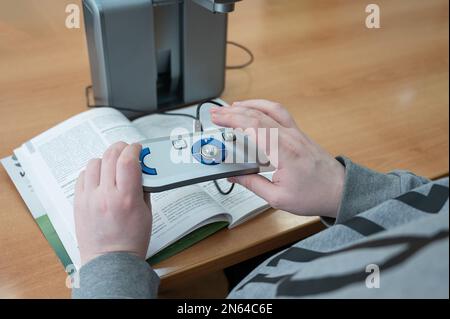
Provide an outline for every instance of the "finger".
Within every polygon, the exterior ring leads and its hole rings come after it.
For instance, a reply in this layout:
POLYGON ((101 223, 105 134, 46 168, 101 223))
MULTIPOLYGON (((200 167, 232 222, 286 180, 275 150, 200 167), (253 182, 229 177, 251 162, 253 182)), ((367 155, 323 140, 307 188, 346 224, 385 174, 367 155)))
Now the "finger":
POLYGON ((211 118, 214 124, 225 127, 239 128, 244 130, 250 128, 256 129, 261 128, 280 128, 280 125, 274 120, 262 112, 255 110, 250 110, 242 108, 219 108, 212 110, 211 114, 211 118))
POLYGON ((118 142, 109 147, 103 155, 101 171, 101 179, 100 184, 108 188, 114 187, 116 184, 116 171, 117 161, 122 151, 129 145, 123 142, 118 142))
POLYGON ((258 110, 264 113, 273 119, 281 125, 287 127, 291 127, 296 126, 295 122, 292 117, 289 113, 281 104, 261 99, 255 99, 251 100, 232 103, 232 107, 240 107, 253 109, 258 110))
POLYGON ((295 121, 291 115, 282 105, 278 103, 265 100, 246 100, 248 101, 235 102, 232 106, 258 110, 259 110, 269 116, 276 121, 281 125, 287 128, 293 129, 294 130, 286 131, 287 135, 291 135, 291 138, 298 139, 311 142, 311 139, 300 129, 295 121))
POLYGON ((79 176, 76 182, 75 189, 75 195, 82 193, 84 189, 84 185, 85 181, 84 182, 85 176, 85 171, 83 170, 79 175, 79 176))
POLYGON ((151 194, 146 192, 144 192, 144 201, 151 210, 151 194))
MULTIPOLYGON (((300 140, 304 142, 308 141, 311 142, 308 136, 298 128, 295 122, 284 108, 272 102, 263 100, 249 100, 252 101, 258 101, 254 103, 259 103, 259 101, 270 103, 263 107, 271 108, 272 114, 278 114, 278 118, 285 116, 284 124, 291 126, 289 127, 277 122, 271 117, 262 111, 252 107, 233 107, 225 108, 223 111, 240 114, 245 114, 249 118, 240 121, 247 121, 251 125, 255 126, 253 122, 258 123, 258 118, 260 123, 259 127, 272 128, 278 128, 278 135, 289 141, 292 140, 300 140), (246 109, 246 111, 242 111, 242 109, 246 109), (280 127, 281 125, 285 127, 280 127), (279 113, 277 110, 278 107, 279 113)), ((220 110, 214 112, 219 120, 227 121, 227 118, 223 116, 220 110)), ((270 140, 270 136, 266 135, 266 142, 270 140)), ((262 138, 261 134, 258 134, 257 138, 262 138)), ((257 146, 263 147, 260 142, 257 146)), ((236 102, 239 103, 247 103, 247 101, 243 102, 236 102)))
POLYGON ((266 201, 270 203, 274 195, 279 191, 277 186, 270 181, 266 178, 260 175, 256 174, 246 175, 234 177, 228 179, 230 182, 239 184, 251 191, 266 201))
POLYGON ((142 187, 142 175, 139 162, 139 157, 142 147, 141 145, 137 144, 133 144, 124 148, 117 161, 116 174, 116 184, 119 191, 130 192, 135 192, 138 194, 143 192, 142 187))
POLYGON ((245 135, 249 135, 255 144, 256 143, 259 147, 258 142, 262 140, 258 138, 258 132, 262 132, 256 127, 259 125, 261 126, 263 124, 258 124, 254 119, 252 124, 248 116, 239 113, 235 114, 231 114, 230 112, 221 112, 219 113, 215 113, 211 115, 211 119, 213 123, 220 126, 232 128, 236 130, 236 133, 239 129, 245 135))
POLYGON ((88 163, 87 167, 86 168, 84 180, 84 188, 87 192, 93 190, 98 187, 100 183, 101 165, 101 160, 99 159, 91 159, 88 163))
POLYGON ((255 110, 247 110, 236 108, 227 108, 225 109, 212 112, 211 118, 214 123, 220 126, 231 127, 237 130, 242 129, 244 134, 249 135, 252 140, 257 146, 260 151, 264 152, 270 161, 279 168, 283 167, 283 163, 280 163, 278 155, 278 147, 279 139, 285 136, 286 134, 283 129, 279 129, 279 124, 262 112, 255 110))

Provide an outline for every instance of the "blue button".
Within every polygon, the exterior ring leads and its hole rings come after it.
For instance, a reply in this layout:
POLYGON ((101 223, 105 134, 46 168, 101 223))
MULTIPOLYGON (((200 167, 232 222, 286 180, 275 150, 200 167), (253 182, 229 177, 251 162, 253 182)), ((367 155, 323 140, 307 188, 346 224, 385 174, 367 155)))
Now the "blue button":
POLYGON ((142 149, 140 155, 140 160, 142 172, 147 175, 151 175, 153 176, 157 175, 157 171, 155 168, 151 168, 145 165, 144 161, 146 157, 150 155, 151 153, 150 148, 147 147, 142 149))

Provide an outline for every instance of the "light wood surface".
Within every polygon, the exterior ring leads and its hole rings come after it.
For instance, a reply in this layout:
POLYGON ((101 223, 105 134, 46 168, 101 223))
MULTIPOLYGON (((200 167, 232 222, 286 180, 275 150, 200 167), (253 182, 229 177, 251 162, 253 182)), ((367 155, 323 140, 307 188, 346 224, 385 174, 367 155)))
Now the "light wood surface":
MULTIPOLYGON (((381 9, 381 29, 368 29, 364 26, 366 1, 270 0, 245 0, 230 17, 229 38, 250 47, 256 55, 256 62, 247 69, 227 72, 227 89, 222 97, 228 101, 250 98, 266 98, 281 102, 290 110, 304 131, 334 155, 344 154, 371 168, 382 171, 398 168, 412 170, 418 174, 434 178, 448 174, 449 161, 448 36, 448 0, 418 0, 378 1, 381 9)), ((14 148, 41 132, 85 109, 83 89, 91 81, 83 30, 69 30, 64 27, 66 3, 80 3, 73 0, 16 0, 0 2, 0 158, 10 155, 14 148)), ((18 193, 2 168, 0 172, 0 297, 70 297, 70 292, 65 286, 65 273, 57 258, 30 216, 18 193)), ((162 289, 170 290, 182 281, 209 274, 272 249, 300 239, 318 230, 317 220, 295 216, 279 211, 271 211, 231 231, 222 231, 155 267, 163 274, 162 289)), ((229 62, 235 64, 246 59, 243 53, 230 47, 229 62)))

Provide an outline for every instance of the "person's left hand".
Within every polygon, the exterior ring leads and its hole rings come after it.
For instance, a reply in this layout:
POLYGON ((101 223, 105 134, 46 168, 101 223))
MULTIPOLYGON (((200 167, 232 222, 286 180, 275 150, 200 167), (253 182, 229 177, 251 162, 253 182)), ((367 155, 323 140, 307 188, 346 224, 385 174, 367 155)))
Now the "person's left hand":
POLYGON ((258 174, 245 175, 233 177, 228 180, 240 184, 267 201, 272 207, 293 213, 307 216, 318 215, 336 218, 342 197, 345 178, 345 169, 342 164, 311 139, 299 128, 294 119, 283 106, 278 103, 265 100, 247 100, 249 101, 235 102, 232 106, 215 108, 210 110, 213 123, 219 126, 240 129, 248 134, 258 147, 276 168, 271 181, 258 174), (276 146, 272 148, 271 142, 266 141, 274 141, 276 146), (275 138, 271 135, 276 132, 275 138))
POLYGON ((94 159, 89 162, 85 171, 80 174, 76 185, 74 209, 76 232, 81 259, 83 265, 98 256, 113 252, 126 252, 145 259, 151 235, 152 217, 149 199, 144 199, 141 170, 139 163, 139 156, 142 146, 137 144, 130 145, 120 142, 111 146, 105 153, 102 159, 94 159))

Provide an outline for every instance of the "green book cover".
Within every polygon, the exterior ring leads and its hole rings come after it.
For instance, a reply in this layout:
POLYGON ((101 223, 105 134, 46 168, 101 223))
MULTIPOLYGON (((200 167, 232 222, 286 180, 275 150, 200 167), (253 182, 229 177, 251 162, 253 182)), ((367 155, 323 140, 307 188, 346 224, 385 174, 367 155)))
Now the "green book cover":
MULTIPOLYGON (((161 251, 148 259, 146 260, 150 265, 154 265, 173 256, 182 251, 190 247, 200 241, 210 236, 220 230, 228 226, 228 222, 216 222, 204 226, 192 232, 161 251)), ((55 230, 52 225, 47 215, 44 215, 37 218, 36 221, 45 237, 52 247, 65 268, 72 263, 72 262, 55 230)))

